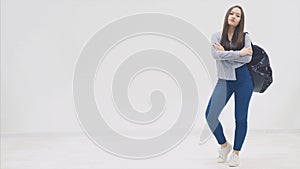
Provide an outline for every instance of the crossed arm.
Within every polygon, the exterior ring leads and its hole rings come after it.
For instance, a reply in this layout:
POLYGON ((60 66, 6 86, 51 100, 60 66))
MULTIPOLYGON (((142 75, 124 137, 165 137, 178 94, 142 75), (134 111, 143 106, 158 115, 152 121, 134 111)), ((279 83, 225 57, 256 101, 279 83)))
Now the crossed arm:
POLYGON ((245 63, 249 63, 251 60, 253 51, 252 50, 251 46, 251 42, 248 35, 246 33, 245 40, 245 45, 243 49, 234 51, 225 51, 223 46, 219 43, 220 41, 220 36, 217 35, 219 34, 214 34, 212 37, 212 42, 211 40, 212 46, 212 56, 217 60, 227 60, 245 63))

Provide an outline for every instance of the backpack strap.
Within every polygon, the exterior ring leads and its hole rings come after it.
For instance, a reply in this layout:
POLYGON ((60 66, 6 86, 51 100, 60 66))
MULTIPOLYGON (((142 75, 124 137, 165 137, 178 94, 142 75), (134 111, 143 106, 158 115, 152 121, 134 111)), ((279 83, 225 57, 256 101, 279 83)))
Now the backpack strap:
MULTIPOLYGON (((250 34, 248 32, 244 32, 244 45, 245 43, 245 38, 246 34, 250 34)), ((252 48, 253 46, 253 45, 252 41, 250 41, 251 45, 252 48)))

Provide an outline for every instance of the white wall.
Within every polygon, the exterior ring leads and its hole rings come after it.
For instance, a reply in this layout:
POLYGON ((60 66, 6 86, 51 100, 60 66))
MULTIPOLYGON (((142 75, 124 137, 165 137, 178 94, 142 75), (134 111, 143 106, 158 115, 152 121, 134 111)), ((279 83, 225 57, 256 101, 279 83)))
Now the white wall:
MULTIPOLYGON (((221 29, 224 15, 229 6, 240 3, 244 8, 246 13, 246 29, 250 34, 252 41, 264 47, 269 54, 274 74, 274 82, 268 91, 263 95, 255 94, 251 103, 249 118, 249 129, 300 129, 300 75, 299 56, 300 26, 300 17, 299 2, 295 0, 285 1, 257 1, 191 0, 185 1, 181 0, 104 0, 100 1, 70 0, 51 1, 47 0, 3 0, 1 4, 1 129, 3 133, 18 132, 76 132, 80 130, 73 105, 72 94, 72 83, 73 73, 77 59, 84 45, 92 35, 103 27, 116 19, 138 13, 151 12, 156 12, 168 14, 184 19, 194 25, 209 39, 212 33, 221 29)), ((231 101, 221 116, 227 129, 233 127, 233 102, 231 101)), ((201 100, 201 108, 198 122, 200 122, 209 96, 207 93, 201 100)), ((201 82, 200 87, 211 90, 206 82, 201 82)))

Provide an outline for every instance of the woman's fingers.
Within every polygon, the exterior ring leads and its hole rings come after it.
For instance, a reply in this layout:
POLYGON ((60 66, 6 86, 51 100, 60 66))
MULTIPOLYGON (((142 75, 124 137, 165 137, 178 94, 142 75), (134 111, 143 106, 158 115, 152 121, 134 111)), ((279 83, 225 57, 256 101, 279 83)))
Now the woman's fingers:
POLYGON ((247 48, 247 53, 248 55, 252 55, 253 52, 251 48, 247 48))
POLYGON ((240 51, 241 55, 241 56, 252 55, 253 54, 253 50, 250 48, 244 48, 240 51))
POLYGON ((218 49, 220 47, 216 44, 213 45, 215 49, 218 49))
POLYGON ((224 49, 222 45, 218 43, 215 43, 214 46, 217 50, 220 50, 224 51, 224 49))
POLYGON ((252 56, 253 52, 252 48, 248 48, 250 49, 250 56, 251 54, 252 56))

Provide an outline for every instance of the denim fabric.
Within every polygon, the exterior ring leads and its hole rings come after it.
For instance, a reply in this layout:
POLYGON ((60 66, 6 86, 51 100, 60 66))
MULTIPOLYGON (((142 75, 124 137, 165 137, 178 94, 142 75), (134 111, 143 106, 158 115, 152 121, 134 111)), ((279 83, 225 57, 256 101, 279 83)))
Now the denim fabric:
POLYGON ((247 131, 247 120, 249 103, 253 92, 253 85, 250 73, 246 65, 242 65, 242 66, 235 69, 236 76, 236 80, 229 80, 219 79, 215 87, 209 102, 205 113, 207 122, 210 128, 213 133, 219 144, 225 144, 226 140, 223 130, 223 128, 218 118, 224 107, 234 92, 235 108, 235 123, 236 127, 235 130, 234 145, 233 149, 239 151, 240 151, 244 142, 247 131))

